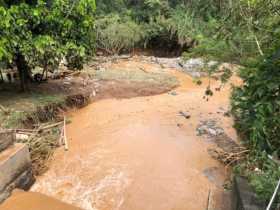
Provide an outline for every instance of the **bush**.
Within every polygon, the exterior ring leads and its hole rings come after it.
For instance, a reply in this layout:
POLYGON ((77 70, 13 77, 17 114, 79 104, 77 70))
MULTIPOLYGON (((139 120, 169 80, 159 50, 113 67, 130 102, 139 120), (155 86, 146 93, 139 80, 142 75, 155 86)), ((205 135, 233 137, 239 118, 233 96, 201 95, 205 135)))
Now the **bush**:
POLYGON ((276 55, 269 58, 255 68, 251 68, 243 69, 241 76, 244 80, 244 85, 234 90, 232 98, 232 109, 236 119, 236 127, 248 145, 255 150, 263 151, 264 150, 270 153, 274 153, 280 156, 280 77, 280 56, 276 55))
POLYGON ((278 164, 272 160, 268 158, 267 153, 265 152, 254 152, 249 155, 249 156, 247 160, 242 162, 242 163, 234 168, 235 173, 248 178, 250 184, 258 195, 259 199, 268 202, 270 199, 273 193, 279 179, 280 175, 280 168, 278 164))
POLYGON ((143 31, 141 26, 137 24, 128 17, 121 17, 115 14, 113 14, 106 16, 102 17, 96 20, 96 45, 97 49, 103 50, 109 54, 118 54, 124 51, 129 51, 135 47, 144 37, 143 31))

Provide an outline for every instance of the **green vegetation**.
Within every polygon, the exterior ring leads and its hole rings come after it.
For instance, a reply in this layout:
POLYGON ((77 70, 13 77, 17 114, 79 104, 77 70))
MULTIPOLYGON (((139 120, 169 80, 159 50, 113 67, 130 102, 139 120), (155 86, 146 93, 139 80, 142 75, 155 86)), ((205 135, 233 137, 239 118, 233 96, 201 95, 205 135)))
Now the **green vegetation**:
POLYGON ((34 68, 39 66, 46 72, 55 69, 58 65, 63 56, 68 60, 69 67, 74 68, 81 69, 84 59, 87 54, 92 54, 94 33, 93 31, 94 25, 95 0, 81 0, 77 1, 65 0, 55 0, 51 1, 37 0, 19 0, 15 1, 5 0, 0 0, 0 62, 6 66, 16 66, 21 80, 21 89, 26 91, 28 82, 31 80, 31 72, 34 68))
MULTIPOLYGON (((1 110, 0 113, 0 127, 5 128, 18 128, 23 127, 26 120, 32 115, 33 119, 38 118, 36 113, 39 109, 52 104, 61 104, 59 105, 65 104, 65 96, 58 94, 50 94, 39 92, 34 92, 21 94, 9 92, 10 93, 1 93, 0 99, 1 103, 5 108, 5 112, 1 110)), ((40 119, 34 121, 40 122, 40 119)))
MULTIPOLYGON (((279 166, 275 161, 280 157, 280 55, 279 51, 280 41, 280 0, 142 0, 96 0, 97 8, 95 12, 95 0, 89 0, 0 0, 0 62, 3 68, 16 66, 21 79, 21 87, 25 91, 32 70, 39 66, 45 71, 50 71, 56 68, 63 57, 67 59, 70 69, 81 69, 87 57, 93 54, 95 49, 101 50, 108 54, 117 54, 131 51, 135 48, 143 48, 158 49, 173 55, 178 55, 184 52, 184 57, 203 57, 220 61, 226 61, 240 64, 244 66, 240 71, 240 75, 244 80, 244 85, 234 90, 232 98, 232 109, 236 122, 236 127, 244 143, 252 151, 246 161, 237 166, 236 171, 248 177, 252 185, 264 200, 268 200, 280 175, 279 166), (269 159, 268 155, 272 156, 274 160, 269 159)), ((9 119, 1 114, 0 118, 6 128, 14 125, 17 121, 22 118, 25 111, 20 112, 13 112, 9 119)), ((18 103, 24 104, 27 99, 37 98, 35 103, 42 103, 36 94, 29 97, 22 96, 18 103)), ((56 96, 43 97, 49 102, 60 100, 60 96, 56 96)), ((109 78, 112 72, 107 72, 109 78)), ((225 75, 224 80, 229 79, 225 75)))
POLYGON ((240 168, 244 170, 239 171, 247 176, 248 176, 250 181, 262 199, 267 200, 269 199, 280 176, 280 170, 279 163, 275 162, 280 158, 280 132, 280 76, 280 57, 278 52, 273 54, 266 59, 255 66, 249 67, 241 70, 241 75, 244 80, 244 86, 235 89, 232 96, 232 108, 236 121, 235 125, 241 136, 243 141, 252 151, 250 156, 246 162, 242 164, 240 168), (269 154, 274 160, 268 159, 269 154), (254 173, 250 172, 255 169, 254 173))
MULTIPOLYGON (((255 1, 249 0, 237 0, 239 1, 225 0, 220 1, 214 0, 155 0, 135 1, 131 0, 105 1, 97 0, 97 10, 96 25, 104 25, 104 19, 108 21, 108 27, 97 27, 97 34, 106 34, 106 39, 118 44, 124 37, 129 36, 130 44, 126 44, 122 50, 127 51, 131 50, 132 46, 154 48, 159 48, 167 50, 181 52, 186 51, 192 56, 204 56, 232 62, 242 63, 257 59, 270 51, 277 41, 280 31, 278 26, 279 22, 279 2, 276 0, 271 1, 259 0, 255 1), (122 24, 126 25, 126 23, 133 25, 132 32, 141 31, 137 36, 132 36, 133 33, 127 34, 128 29, 120 29, 115 33, 108 33, 109 28, 118 28, 118 24, 122 24)), ((99 41, 103 40, 103 36, 97 36, 96 41, 98 49, 99 41)))
POLYGON ((96 48, 103 50, 109 54, 118 54, 125 51, 130 51, 141 41, 142 37, 142 28, 129 18, 123 19, 117 14, 112 14, 98 19, 96 23, 96 48))

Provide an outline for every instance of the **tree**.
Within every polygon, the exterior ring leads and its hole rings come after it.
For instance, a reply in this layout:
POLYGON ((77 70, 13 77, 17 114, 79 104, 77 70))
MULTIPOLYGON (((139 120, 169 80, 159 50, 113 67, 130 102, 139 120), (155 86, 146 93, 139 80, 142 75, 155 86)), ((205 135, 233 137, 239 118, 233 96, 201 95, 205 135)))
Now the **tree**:
POLYGON ((56 68, 63 56, 68 60, 68 64, 73 68, 82 68, 82 64, 85 59, 85 56, 93 52, 94 36, 94 22, 95 0, 19 0, 15 1, 7 0, 0 0, 0 61, 16 66, 19 73, 21 84, 21 88, 24 92, 27 88, 31 73, 35 66, 41 66, 46 72, 52 68, 56 68))

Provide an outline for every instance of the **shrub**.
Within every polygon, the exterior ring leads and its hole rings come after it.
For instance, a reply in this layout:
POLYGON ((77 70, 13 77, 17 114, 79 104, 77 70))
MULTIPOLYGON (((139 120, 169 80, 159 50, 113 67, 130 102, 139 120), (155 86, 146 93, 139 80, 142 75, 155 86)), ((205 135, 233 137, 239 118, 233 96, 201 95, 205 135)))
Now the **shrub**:
POLYGON ((267 201, 265 202, 269 201, 273 193, 279 179, 280 175, 280 168, 278 164, 272 160, 268 158, 267 153, 265 152, 258 152, 256 151, 251 153, 246 161, 244 161, 239 165, 235 166, 234 171, 238 174, 242 176, 244 176, 248 178, 250 184, 253 188, 257 194, 260 200, 267 201))
POLYGON ((102 17, 96 20, 96 45, 97 49, 103 50, 107 53, 112 54, 118 54, 124 51, 129 51, 135 47, 143 38, 143 32, 141 26, 137 24, 128 17, 123 18, 115 14, 102 17))
POLYGON ((234 90, 232 98, 232 109, 236 119, 236 127, 243 137, 245 141, 251 148, 262 151, 264 150, 270 153, 275 152, 279 157, 280 153, 280 132, 279 134, 280 126, 280 56, 276 54, 275 56, 271 56, 255 68, 251 68, 243 69, 241 76, 244 80, 244 85, 234 90))

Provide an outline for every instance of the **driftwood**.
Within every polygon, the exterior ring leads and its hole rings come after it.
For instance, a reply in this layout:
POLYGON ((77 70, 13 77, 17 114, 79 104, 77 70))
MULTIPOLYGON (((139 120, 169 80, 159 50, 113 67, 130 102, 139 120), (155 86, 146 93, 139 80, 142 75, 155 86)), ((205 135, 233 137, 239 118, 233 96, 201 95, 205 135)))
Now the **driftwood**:
POLYGON ((64 127, 61 127, 60 132, 60 136, 58 142, 59 146, 61 146, 65 143, 63 141, 64 135, 64 127))
POLYGON ((12 131, 16 133, 26 134, 30 135, 33 134, 37 134, 46 130, 48 130, 52 128, 57 127, 63 124, 63 121, 55 123, 49 125, 43 126, 39 126, 38 128, 34 129, 23 129, 19 128, 13 129, 7 129, 7 131, 12 131))
POLYGON ((56 127, 62 124, 63 122, 62 121, 60 122, 49 125, 46 126, 41 128, 39 127, 38 131, 39 129, 39 131, 46 130, 56 127))
POLYGON ((212 192, 211 189, 209 189, 207 203, 206 210, 208 210, 212 207, 211 206, 212 192))
POLYGON ((68 142, 66 132, 66 118, 64 115, 64 130, 63 128, 64 142, 65 150, 68 151, 68 142))
POLYGON ((66 75, 64 76, 66 77, 77 76, 82 72, 78 71, 73 71, 75 72, 69 73, 66 75))
POLYGON ((47 168, 47 160, 52 156, 54 149, 60 146, 64 145, 66 150, 68 150, 68 143, 66 135, 66 116, 63 121, 50 124, 49 123, 37 124, 34 129, 7 129, 7 131, 14 132, 17 138, 17 142, 19 142, 27 144, 29 148, 31 156, 33 170, 36 175, 42 174, 47 168), (56 132, 52 132, 51 128, 56 128, 57 126, 60 130, 60 137, 58 141, 56 134, 56 132))

